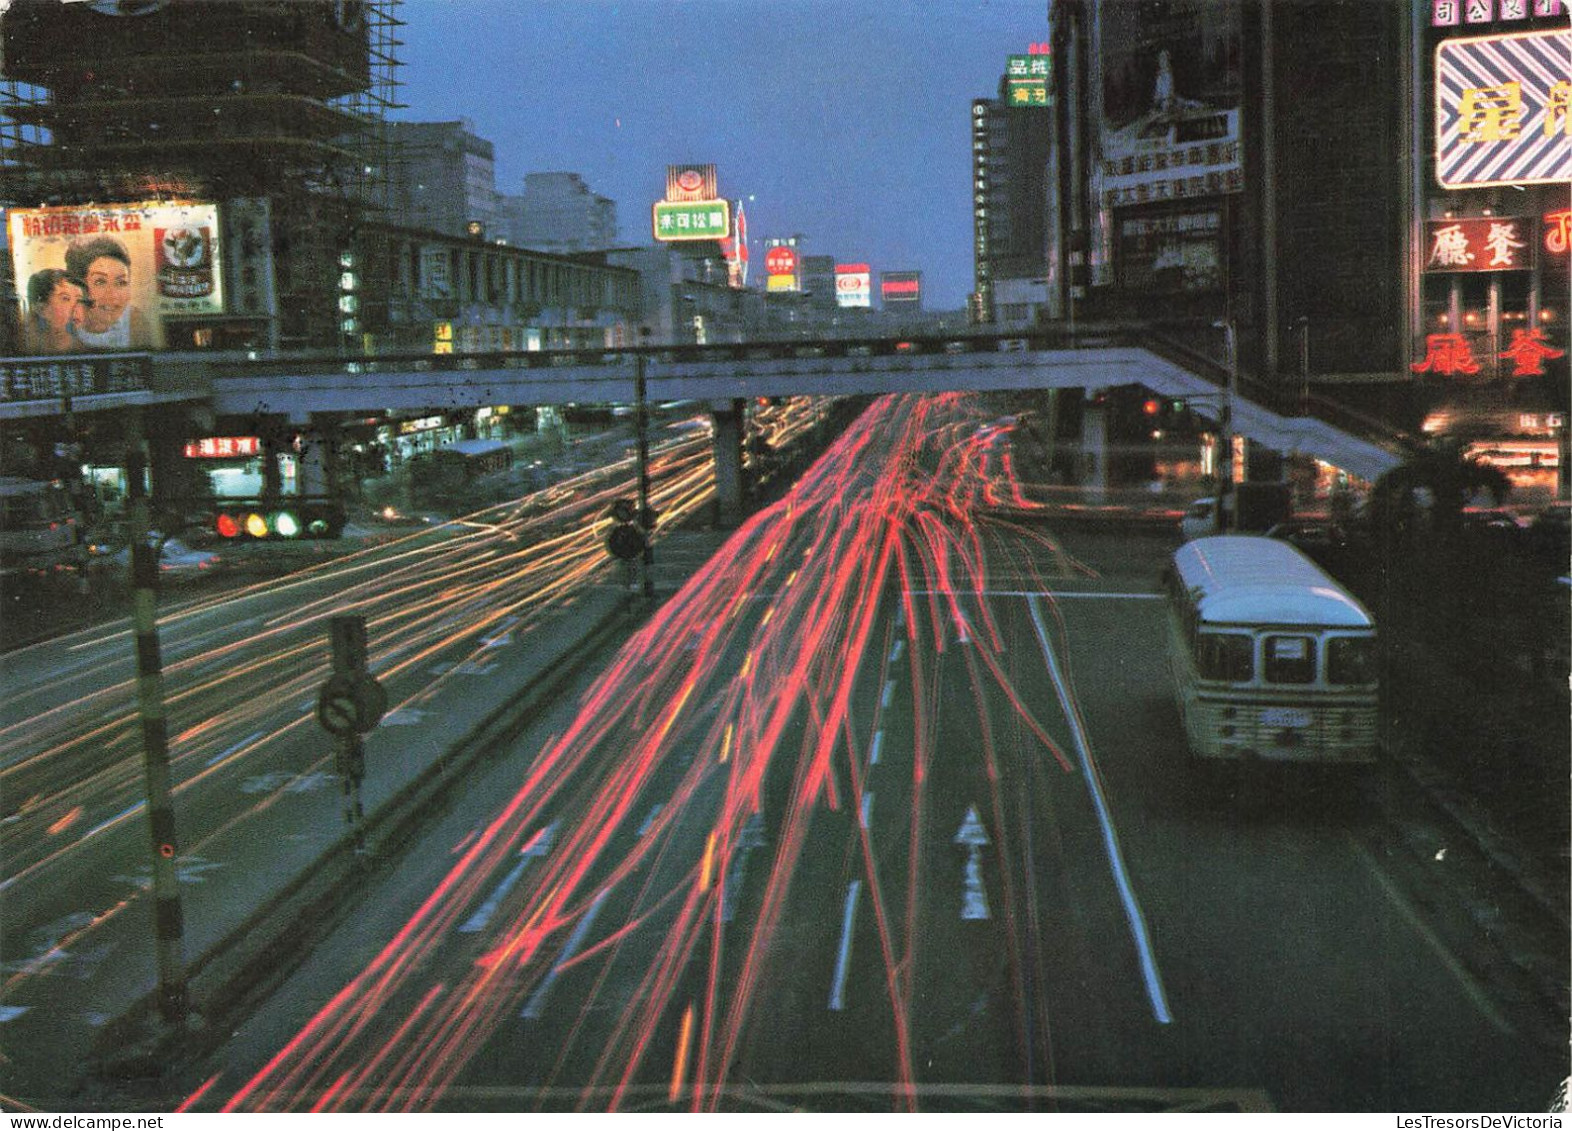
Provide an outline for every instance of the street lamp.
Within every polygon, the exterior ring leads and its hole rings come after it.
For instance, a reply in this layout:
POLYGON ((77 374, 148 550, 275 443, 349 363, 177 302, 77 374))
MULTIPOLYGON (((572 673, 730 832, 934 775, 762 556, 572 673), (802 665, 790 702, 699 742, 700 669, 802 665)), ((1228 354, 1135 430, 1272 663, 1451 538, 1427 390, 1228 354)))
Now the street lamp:
POLYGON ((1229 501, 1233 491, 1234 432, 1232 420, 1238 385, 1238 363, 1236 333, 1233 319, 1225 318, 1213 323, 1214 328, 1224 329, 1228 366, 1228 387, 1221 415, 1223 455, 1218 501, 1217 524, 1220 533, 1226 533, 1231 524, 1229 501))

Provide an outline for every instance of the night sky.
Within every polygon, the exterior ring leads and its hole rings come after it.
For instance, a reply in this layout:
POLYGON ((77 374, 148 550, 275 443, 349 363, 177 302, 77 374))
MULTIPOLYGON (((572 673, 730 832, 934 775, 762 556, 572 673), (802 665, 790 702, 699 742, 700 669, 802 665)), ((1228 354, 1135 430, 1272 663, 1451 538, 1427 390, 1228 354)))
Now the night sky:
POLYGON ((663 195, 667 164, 715 163, 722 195, 745 202, 752 255, 750 282, 761 272, 765 236, 802 234, 802 252, 870 263, 873 270, 922 270, 927 309, 960 309, 972 287, 969 102, 994 95, 1008 56, 1047 39, 1046 0, 457 0, 405 0, 399 119, 431 121, 465 118, 495 147, 497 189, 518 195, 527 172, 571 171, 617 204, 620 241, 627 245, 650 245, 649 205, 663 195))

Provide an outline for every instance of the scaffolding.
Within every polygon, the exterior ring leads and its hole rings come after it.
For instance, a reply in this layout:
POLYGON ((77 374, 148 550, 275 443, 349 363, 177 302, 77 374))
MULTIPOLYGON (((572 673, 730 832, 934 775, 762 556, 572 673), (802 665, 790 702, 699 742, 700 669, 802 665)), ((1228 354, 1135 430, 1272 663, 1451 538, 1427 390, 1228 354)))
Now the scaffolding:
POLYGON ((173 199, 213 201, 240 214, 260 214, 268 245, 259 252, 271 277, 268 344, 318 346, 338 341, 337 285, 339 260, 362 223, 385 213, 391 153, 384 121, 397 104, 400 0, 167 0, 160 4, 91 5, 50 0, 14 0, 0 17, 0 203, 19 207, 173 199))

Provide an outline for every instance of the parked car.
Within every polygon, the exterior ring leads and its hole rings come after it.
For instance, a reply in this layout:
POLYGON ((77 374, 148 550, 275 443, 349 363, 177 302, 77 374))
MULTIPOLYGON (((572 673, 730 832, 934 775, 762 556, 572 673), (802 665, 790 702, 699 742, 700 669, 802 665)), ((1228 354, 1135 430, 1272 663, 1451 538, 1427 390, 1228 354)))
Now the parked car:
MULTIPOLYGON (((159 550, 158 568, 161 580, 178 582, 195 580, 215 575, 224 567, 221 555, 210 551, 194 549, 179 539, 165 537, 157 531, 150 531, 147 538, 147 544, 159 550)), ((131 550, 128 545, 111 556, 111 560, 124 572, 124 576, 129 580, 131 550)))

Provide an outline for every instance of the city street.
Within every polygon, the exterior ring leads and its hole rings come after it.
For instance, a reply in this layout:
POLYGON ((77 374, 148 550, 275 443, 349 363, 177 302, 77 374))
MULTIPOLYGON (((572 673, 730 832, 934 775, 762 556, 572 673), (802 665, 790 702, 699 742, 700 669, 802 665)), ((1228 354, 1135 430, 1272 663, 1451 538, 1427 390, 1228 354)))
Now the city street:
POLYGON ((1558 1085, 1559 1049, 1542 1003, 1508 1000, 1448 946, 1462 911, 1416 904, 1393 814, 1368 783, 1282 774, 1244 804, 1210 792, 1187 773, 1165 658, 1165 613, 1155 585, 1170 539, 1055 525, 1014 492, 1006 424, 954 398, 881 402, 787 498, 749 524, 620 654, 568 719, 563 712, 411 854, 396 883, 320 952, 192 1086, 196 1108, 362 1110, 761 1107, 1375 1110, 1541 1106, 1558 1085))

